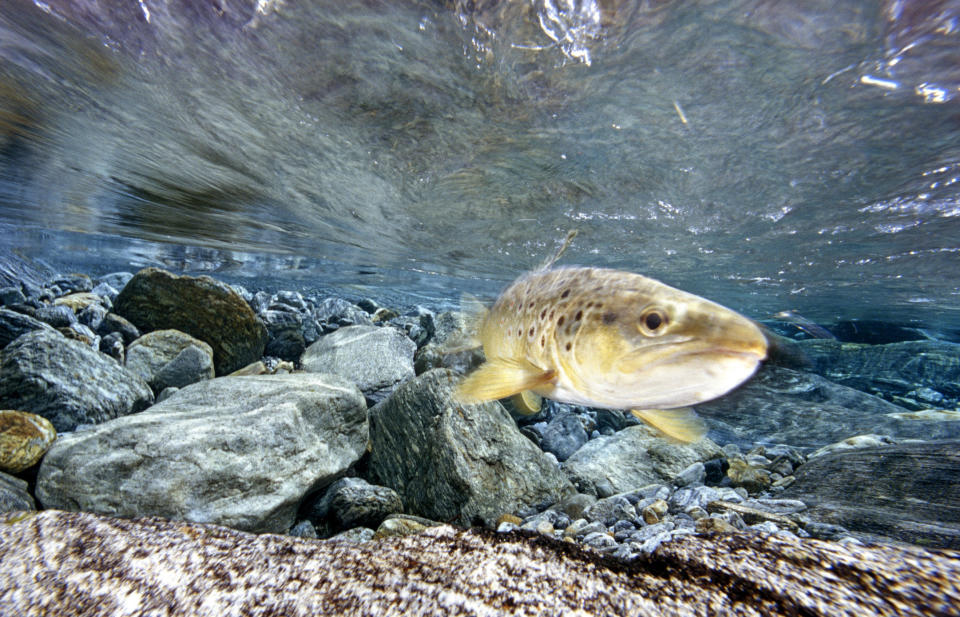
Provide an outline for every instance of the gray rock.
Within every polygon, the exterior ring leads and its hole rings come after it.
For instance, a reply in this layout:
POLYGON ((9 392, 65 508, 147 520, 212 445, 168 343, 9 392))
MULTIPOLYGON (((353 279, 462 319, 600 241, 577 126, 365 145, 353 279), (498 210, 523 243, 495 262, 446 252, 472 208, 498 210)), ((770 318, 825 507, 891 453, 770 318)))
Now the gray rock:
POLYGON ((135 340, 140 337, 140 330, 126 319, 114 313, 107 313, 101 320, 99 325, 96 329, 97 333, 104 337, 116 332, 122 336, 124 345, 129 345, 135 340))
POLYGON ((461 374, 465 374, 482 363, 484 359, 482 349, 470 347, 468 326, 462 313, 458 311, 440 313, 433 322, 434 328, 434 336, 429 342, 418 350, 415 359, 415 370, 418 375, 436 368, 447 368, 461 374))
POLYGON ((47 286, 51 287, 55 286, 60 288, 64 294, 80 292, 90 292, 93 288, 93 283, 88 275, 76 273, 71 273, 57 276, 51 280, 47 286))
POLYGON ((48 305, 37 309, 35 313, 36 318, 56 328, 68 327, 78 320, 73 310, 66 306, 62 305, 48 305))
POLYGON ((600 522, 607 526, 612 526, 619 520, 631 520, 637 518, 637 511, 631 503, 625 497, 618 495, 600 499, 590 506, 586 508, 583 514, 584 518, 591 522, 595 521, 600 522))
POLYGON ((359 526, 377 528, 389 515, 403 512, 402 501, 396 491, 387 487, 372 485, 360 478, 343 478, 330 485, 323 496, 310 510, 308 518, 316 524, 331 523, 335 529, 347 529, 359 526))
POLYGON ((803 513, 811 520, 842 526, 851 531, 930 547, 960 549, 960 441, 934 442, 906 443, 881 447, 839 451, 812 458, 796 471, 796 481, 782 493, 783 497, 800 500, 811 507, 803 513))
POLYGON ((264 353, 269 356, 276 357, 289 361, 295 361, 299 359, 306 349, 306 344, 303 333, 303 320, 300 314, 283 304, 281 309, 269 309, 260 314, 268 330, 268 341, 264 353))
POLYGON ((0 289, 0 306, 15 305, 25 303, 27 299, 19 287, 4 287, 0 289))
POLYGON ((317 539, 319 537, 313 524, 308 520, 301 520, 291 528, 288 535, 296 537, 317 539))
POLYGON ((23 335, 0 352, 0 406, 33 412, 50 420, 58 432, 71 431, 80 423, 96 423, 137 412, 151 404, 154 398, 150 389, 142 379, 102 354, 79 342, 71 340, 52 330, 42 329, 23 335))
POLYGON ((257 532, 285 532, 294 524, 297 507, 305 495, 333 481, 364 454, 367 441, 367 409, 357 388, 337 376, 300 374, 218 378, 192 384, 144 412, 110 421, 83 431, 61 435, 42 461, 37 480, 36 495, 44 507, 95 512, 124 517, 153 515, 182 520, 214 523, 257 532))
POLYGON ((585 536, 582 540, 583 545, 593 548, 602 552, 611 552, 618 547, 615 539, 605 532, 595 532, 585 536))
POLYGON ((36 506, 33 498, 30 494, 28 488, 28 483, 24 480, 10 475, 6 473, 0 472, 0 513, 15 511, 29 511, 36 510, 36 506))
POLYGON ((303 370, 308 372, 331 373, 340 375, 356 384, 372 404, 382 400, 401 382, 414 376, 413 357, 416 347, 411 340, 395 329, 372 326, 348 326, 322 337, 306 350, 301 359, 303 370))
POLYGON ((401 495, 406 510, 434 519, 468 525, 478 521, 492 528, 500 514, 554 503, 575 492, 560 470, 535 446, 520 434, 506 410, 497 402, 465 406, 450 401, 458 378, 451 370, 432 371, 404 383, 387 399, 371 410, 371 441, 370 472, 378 483, 391 487, 401 495))
POLYGON ((121 289, 134 277, 133 273, 127 272, 115 272, 102 276, 97 279, 97 284, 105 284, 117 289, 121 289))
POLYGON ((682 512, 691 507, 699 507, 705 509, 708 503, 720 499, 720 493, 715 487, 699 486, 691 488, 679 488, 669 499, 670 508, 671 512, 682 512))
POLYGON ((718 456, 721 452, 718 446, 706 438, 694 444, 679 444, 665 440, 645 426, 638 425, 624 429, 611 436, 605 436, 589 441, 563 464, 563 469, 573 483, 582 492, 604 497, 656 483, 668 483, 678 474, 695 462, 701 462, 718 456))
POLYGON ((685 487, 691 485, 703 484, 706 478, 706 469, 704 463, 699 461, 692 464, 679 473, 673 480, 673 484, 678 487, 685 487))
POLYGON ((358 544, 368 542, 372 540, 376 532, 374 529, 362 527, 358 527, 344 531, 330 538, 331 541, 355 543, 358 544))
POLYGON ((522 536, 440 526, 415 535, 369 543, 314 540, 276 535, 254 535, 225 528, 152 518, 129 521, 83 513, 45 511, 24 519, 0 519, 0 605, 13 608, 13 614, 97 617, 125 617, 161 614, 171 617, 265 615, 312 617, 316 615, 454 617, 509 614, 555 616, 578 615, 707 615, 706 607, 719 607, 710 615, 754 614, 766 617, 862 615, 920 617, 956 615, 960 561, 955 554, 908 547, 842 545, 763 534, 724 534, 680 537, 661 544, 652 559, 628 564, 541 537, 535 543, 522 536))
POLYGON ((212 350, 208 344, 180 331, 174 330, 158 330, 146 334, 134 341, 126 350, 125 366, 138 375, 158 394, 168 387, 176 387, 180 388, 204 379, 214 378, 213 355, 212 350))
POLYGON ((99 283, 93 287, 92 293, 96 294, 105 299, 108 306, 112 306, 112 305, 119 293, 118 289, 106 283, 99 283))
POLYGON ((99 348, 101 352, 113 358, 121 364, 125 363, 125 348, 122 335, 118 332, 113 332, 101 338, 99 348))
POLYGON ((104 319, 107 315, 109 311, 104 306, 97 304, 92 304, 81 310, 78 316, 78 321, 96 331, 99 329, 104 319))
POLYGON ((541 437, 540 446, 543 450, 553 453, 559 461, 565 461, 582 446, 587 442, 588 437, 578 416, 570 412, 561 412, 555 416, 548 422, 540 433, 541 437))
POLYGON ((147 268, 137 273, 120 292, 114 306, 114 312, 127 319, 142 331, 176 329, 208 343, 213 350, 216 373, 221 375, 230 373, 260 359, 263 354, 267 340, 267 330, 247 303, 230 287, 207 276, 196 277, 178 276, 156 268, 147 268))
POLYGON ((321 324, 323 332, 329 332, 342 327, 354 325, 373 325, 370 315, 355 305, 341 298, 335 297, 328 297, 317 303, 313 311, 314 319, 321 324))
POLYGON ((35 330, 43 329, 53 332, 53 328, 47 324, 37 319, 6 308, 0 308, 0 349, 5 348, 8 344, 22 335, 35 330))
POLYGON ((808 455, 808 460, 824 455, 846 450, 852 450, 866 448, 874 448, 896 444, 898 441, 886 435, 868 434, 863 435, 857 435, 822 447, 813 452, 808 455))
POLYGON ((749 447, 758 442, 788 443, 794 446, 817 447, 838 441, 859 433, 881 433, 900 438, 938 439, 960 437, 960 422, 946 422, 900 419, 887 415, 908 410, 856 389, 837 384, 817 375, 765 364, 753 379, 724 397, 697 406, 697 411, 707 420, 711 437, 716 440, 739 443, 749 447))

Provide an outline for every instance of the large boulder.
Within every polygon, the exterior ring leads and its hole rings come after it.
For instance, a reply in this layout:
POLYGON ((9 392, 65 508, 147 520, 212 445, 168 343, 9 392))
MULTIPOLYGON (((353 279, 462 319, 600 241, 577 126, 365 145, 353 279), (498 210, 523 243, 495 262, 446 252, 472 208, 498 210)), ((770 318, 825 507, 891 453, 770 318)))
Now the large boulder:
POLYGON ((372 404, 384 399, 401 381, 414 377, 413 358, 416 347, 415 343, 395 328, 359 325, 344 327, 322 337, 305 351, 301 359, 303 370, 310 372, 338 374, 355 383, 372 404))
POLYGON ((603 497, 634 490, 647 485, 668 483, 688 467, 693 464, 722 456, 722 450, 711 440, 705 439, 689 444, 682 444, 665 439, 658 433, 645 425, 636 425, 624 429, 610 436, 601 436, 586 443, 564 462, 563 468, 569 478, 580 492, 603 497))
POLYGON ((297 507, 304 496, 331 483, 363 455, 367 442, 367 412, 363 397, 353 384, 335 376, 300 374, 218 378, 189 385, 147 411, 61 436, 46 455, 38 473, 36 495, 44 507, 88 511, 127 517, 157 515, 176 519, 215 523, 253 531, 284 532, 293 525, 297 507))
POLYGON ((40 329, 21 336, 0 352, 0 406, 31 412, 47 418, 58 432, 73 431, 79 424, 98 423, 142 410, 153 402, 153 394, 147 384, 138 376, 117 364, 114 360, 82 343, 69 339, 50 329, 40 329))
POLYGON ((176 329, 208 343, 213 350, 216 373, 220 375, 228 374, 259 359, 263 354, 267 339, 267 329, 243 298, 230 287, 207 276, 193 277, 176 275, 157 268, 147 268, 137 273, 123 288, 115 301, 113 312, 128 320, 143 332, 166 329, 176 329))
POLYGON ((156 519, 122 520, 85 513, 47 511, 28 516, 18 512, 0 520, 0 606, 12 608, 13 614, 97 617, 120 617, 162 614, 170 617, 278 615, 304 617, 319 615, 451 617, 486 615, 539 615, 546 616, 631 615, 662 617, 681 615, 837 617, 851 615, 914 617, 958 615, 960 554, 894 546, 863 547, 765 534, 689 535, 663 544, 652 554, 627 563, 551 539, 438 526, 416 534, 370 542, 323 541, 267 534, 254 535, 220 527, 156 519))
POLYGON ((545 506, 559 501, 574 490, 553 460, 520 433, 507 411, 497 402, 475 405, 460 405, 451 400, 459 376, 447 369, 435 369, 400 385, 389 398, 371 409, 371 445, 370 472, 379 483, 397 490, 404 502, 406 511, 439 521, 454 521, 463 525, 478 523, 494 526, 500 515, 545 506))

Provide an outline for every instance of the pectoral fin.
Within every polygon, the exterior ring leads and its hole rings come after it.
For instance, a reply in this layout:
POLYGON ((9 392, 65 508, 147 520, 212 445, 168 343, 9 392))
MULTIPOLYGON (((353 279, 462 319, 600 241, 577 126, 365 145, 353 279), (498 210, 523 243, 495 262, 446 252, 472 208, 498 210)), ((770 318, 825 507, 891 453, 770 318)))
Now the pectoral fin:
POLYGON ((690 408, 679 408, 668 410, 630 410, 633 415, 671 438, 684 443, 696 442, 706 434, 706 426, 702 419, 690 408))
POLYGON ((531 391, 525 390, 511 397, 511 401, 516 412, 525 415, 532 415, 540 412, 542 404, 542 397, 531 391))
POLYGON ((460 383, 454 397, 459 403, 470 404, 505 398, 544 385, 555 378, 555 370, 544 370, 527 362, 495 358, 483 364, 460 383))

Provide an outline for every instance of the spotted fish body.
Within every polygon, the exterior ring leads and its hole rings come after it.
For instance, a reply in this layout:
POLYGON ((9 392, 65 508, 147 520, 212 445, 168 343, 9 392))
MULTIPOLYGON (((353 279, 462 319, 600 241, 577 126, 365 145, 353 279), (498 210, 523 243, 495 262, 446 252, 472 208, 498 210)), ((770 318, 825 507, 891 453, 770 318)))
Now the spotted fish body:
POLYGON ((766 353, 766 340, 757 324, 729 309, 638 274, 608 269, 568 267, 534 271, 518 279, 499 297, 491 309, 479 317, 477 333, 488 361, 461 383, 456 396, 466 404, 531 392, 563 402, 606 408, 630 408, 639 417, 682 441, 690 441, 703 432, 693 427, 685 416, 662 411, 681 408, 721 396, 751 376, 766 353))

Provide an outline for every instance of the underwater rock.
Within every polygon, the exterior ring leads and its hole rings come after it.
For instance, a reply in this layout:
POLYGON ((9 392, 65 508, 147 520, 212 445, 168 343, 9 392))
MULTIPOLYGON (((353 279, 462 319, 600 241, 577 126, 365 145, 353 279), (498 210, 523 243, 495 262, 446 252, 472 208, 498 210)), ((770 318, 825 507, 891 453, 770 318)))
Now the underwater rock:
POLYGON ((854 436, 835 443, 824 446, 809 454, 807 460, 820 456, 836 452, 864 448, 873 448, 895 444, 897 441, 885 435, 867 434, 854 436))
POLYGON ((9 286, 0 288, 0 306, 17 305, 25 303, 27 299, 20 287, 9 286))
POLYGON ((64 295, 80 292, 90 292, 93 288, 93 283, 89 276, 79 273, 71 273, 57 276, 50 280, 46 287, 56 287, 60 289, 64 295))
POLYGON ((371 542, 319 541, 279 535, 254 535, 225 528, 157 519, 123 520, 89 514, 47 511, 26 517, 17 513, 0 522, 0 603, 26 614, 97 617, 120 617, 158 613, 176 617, 191 615, 243 616, 281 614, 291 617, 332 614, 364 616, 407 615, 446 617, 483 614, 590 615, 700 615, 742 615, 832 617, 856 614, 905 617, 959 614, 960 553, 891 546, 867 547, 760 534, 689 535, 662 543, 652 552, 627 563, 544 536, 436 527, 417 534, 371 542))
POLYGON ((413 357, 417 347, 409 338, 394 328, 370 326, 347 326, 322 337, 305 351, 301 359, 302 369, 308 372, 337 374, 357 384, 368 400, 372 404, 384 399, 399 383, 414 376, 413 357))
POLYGON ((47 305, 36 310, 34 315, 38 320, 42 321, 55 328, 63 328, 68 327, 77 322, 77 318, 73 310, 66 306, 61 306, 47 305))
POLYGON ((5 348, 8 344, 26 333, 41 329, 45 329, 52 332, 53 328, 44 322, 27 315, 12 310, 7 308, 0 308, 0 349, 5 348))
POLYGON ((28 482, 0 471, 0 513, 6 512, 25 511, 37 510, 33 497, 30 495, 28 482))
POLYGON ((114 312, 127 319, 142 331, 175 329, 207 342, 213 350, 216 373, 221 376, 258 360, 263 354, 267 340, 267 330, 247 303, 230 287, 207 276, 193 277, 176 275, 157 268, 147 268, 137 273, 120 292, 114 306, 114 312))
POLYGON ((285 306, 281 309, 270 309, 263 311, 260 315, 268 331, 268 341, 264 353, 269 356, 276 357, 289 361, 297 361, 306 349, 306 344, 303 332, 303 317, 294 309, 285 306))
POLYGON ((441 526, 441 523, 426 518, 405 514, 395 514, 387 517, 377 528, 371 539, 376 540, 389 537, 398 537, 414 535, 418 534, 429 528, 441 526))
POLYGON ((313 318, 319 325, 322 332, 329 333, 341 327, 356 325, 364 325, 373 326, 372 317, 365 311, 348 301, 341 298, 331 296, 317 302, 312 312, 313 318))
POLYGON ((799 342, 812 364, 812 371, 838 383, 867 392, 879 394, 889 397, 901 396, 920 387, 926 387, 954 399, 960 398, 960 344, 934 340, 912 341, 875 345, 818 340, 799 342))
POLYGON ((540 436, 540 446, 543 450, 554 454, 558 461, 564 462, 588 441, 588 436, 579 417, 574 413, 567 411, 562 411, 548 421, 538 432, 540 436))
POLYGON ((900 419, 886 415, 906 411, 901 407, 856 389, 837 384, 820 376, 766 364, 752 380, 721 398, 697 406, 697 411, 707 422, 711 438, 722 443, 731 442, 751 447, 758 442, 786 443, 798 447, 818 447, 839 441, 859 433, 882 433, 898 438, 942 439, 960 436, 960 423, 900 419))
POLYGON ((505 409, 497 402, 478 405, 458 405, 451 400, 459 376, 447 369, 436 369, 401 384, 390 397, 371 409, 371 443, 370 470, 372 479, 397 491, 403 499, 406 511, 442 521, 454 521, 464 526, 479 522, 492 527, 500 514, 555 503, 574 490, 553 461, 521 434, 505 409))
POLYGON ((463 375, 479 365, 484 361, 483 351, 478 345, 470 342, 469 327, 463 314, 458 311, 450 311, 439 314, 433 322, 434 330, 433 338, 416 353, 414 364, 416 373, 419 375, 436 368, 446 368, 463 375))
POLYGON ((934 548, 960 548, 960 440, 896 444, 881 447, 839 451, 812 458, 797 470, 795 483, 786 489, 781 495, 802 501, 811 507, 804 514, 817 521, 842 526, 853 531, 934 548))
POLYGON ((0 405, 38 414, 48 419, 58 432, 72 431, 78 424, 96 423, 137 412, 153 403, 153 393, 142 379, 99 352, 79 342, 71 340, 52 330, 42 329, 21 336, 0 352, 0 405))
POLYGON ((214 378, 213 355, 211 347, 206 343, 180 331, 167 329, 150 332, 135 340, 126 350, 125 367, 138 375, 158 394, 168 387, 176 387, 180 388, 204 379, 214 378))
POLYGON ((689 444, 674 443, 663 438, 652 429, 642 425, 636 425, 622 430, 611 436, 602 436, 588 442, 563 463, 563 468, 568 477, 581 492, 604 497, 633 490, 647 485, 667 483, 692 464, 696 462, 703 462, 722 454, 720 448, 708 439, 689 444))
POLYGON ((143 412, 60 437, 44 458, 37 479, 36 497, 45 507, 96 512, 126 517, 158 515, 176 519, 217 523, 245 530, 283 532, 292 527, 301 498, 333 481, 364 454, 367 441, 367 408, 357 387, 337 376, 300 374, 216 378, 192 384, 143 412))
POLYGON ((103 302, 103 298, 94 293, 85 292, 66 295, 56 299, 53 304, 55 306, 65 306, 76 314, 78 314, 91 306, 100 306, 103 302))
POLYGON ((56 438, 56 432, 52 424, 45 418, 31 413, 14 410, 0 410, 0 470, 13 473, 17 473, 35 465, 49 448, 56 438))
POLYGON ((108 313, 103 316, 95 330, 99 334, 104 337, 117 333, 121 335, 124 345, 128 345, 141 336, 139 329, 126 319, 114 313, 108 313))
POLYGON ((347 529, 359 526, 375 528, 390 514, 402 513, 403 509, 402 501, 396 491, 387 487, 372 485, 360 478, 342 478, 329 486, 324 494, 309 510, 307 514, 308 519, 319 527, 329 522, 334 529, 347 529))

